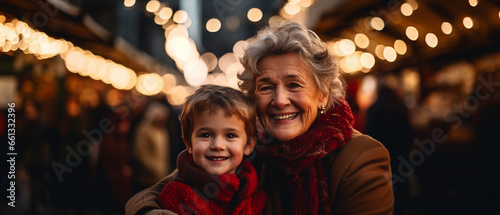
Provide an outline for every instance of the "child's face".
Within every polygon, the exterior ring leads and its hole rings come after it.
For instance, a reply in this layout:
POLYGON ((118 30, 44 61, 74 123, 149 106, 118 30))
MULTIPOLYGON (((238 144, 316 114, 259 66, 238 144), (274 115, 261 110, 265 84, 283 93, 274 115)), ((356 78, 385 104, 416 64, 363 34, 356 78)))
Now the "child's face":
POLYGON ((208 111, 203 112, 196 119, 191 137, 191 146, 187 146, 189 152, 192 156, 197 166, 203 169, 210 174, 217 175, 221 175, 227 173, 234 173, 236 169, 242 161, 244 154, 248 155, 253 151, 254 143, 247 144, 247 136, 245 130, 245 123, 235 115, 228 117, 223 109, 219 109, 215 112, 211 113, 208 111))

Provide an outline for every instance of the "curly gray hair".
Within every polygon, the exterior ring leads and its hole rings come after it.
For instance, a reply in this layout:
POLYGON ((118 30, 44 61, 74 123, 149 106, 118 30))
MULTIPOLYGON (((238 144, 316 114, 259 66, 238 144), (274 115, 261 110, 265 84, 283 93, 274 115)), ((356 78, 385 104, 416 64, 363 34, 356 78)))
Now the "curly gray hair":
POLYGON ((267 27, 259 31, 254 37, 250 39, 243 58, 242 63, 245 69, 238 77, 241 81, 239 86, 243 92, 253 100, 255 99, 255 90, 256 79, 260 74, 257 68, 259 61, 264 58, 271 55, 276 55, 294 52, 298 52, 305 65, 309 66, 313 72, 317 86, 323 94, 328 96, 328 101, 326 109, 332 108, 337 101, 345 96, 345 83, 342 78, 339 71, 336 58, 330 54, 325 43, 312 31, 297 23, 291 22, 282 22, 267 27))

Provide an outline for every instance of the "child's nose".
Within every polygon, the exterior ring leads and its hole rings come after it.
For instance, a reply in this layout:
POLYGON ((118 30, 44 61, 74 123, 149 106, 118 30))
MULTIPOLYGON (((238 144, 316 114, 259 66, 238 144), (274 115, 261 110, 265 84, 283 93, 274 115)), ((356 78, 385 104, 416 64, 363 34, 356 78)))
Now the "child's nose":
POLYGON ((225 148, 224 139, 225 138, 221 137, 218 136, 213 139, 210 149, 212 150, 216 150, 218 151, 220 150, 224 150, 225 148))

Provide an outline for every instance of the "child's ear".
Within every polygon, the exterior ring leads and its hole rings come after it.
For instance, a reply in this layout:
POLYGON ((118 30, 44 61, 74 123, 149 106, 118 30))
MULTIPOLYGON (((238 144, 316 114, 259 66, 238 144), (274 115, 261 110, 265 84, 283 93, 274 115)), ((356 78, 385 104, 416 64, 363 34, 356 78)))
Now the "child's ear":
POLYGON ((185 141, 187 140, 183 138, 183 141, 187 149, 189 154, 192 154, 192 150, 191 143, 190 145, 188 141, 185 141))
POLYGON ((253 139, 249 140, 245 147, 244 152, 245 155, 248 156, 251 154, 256 144, 256 138, 251 138, 253 139))

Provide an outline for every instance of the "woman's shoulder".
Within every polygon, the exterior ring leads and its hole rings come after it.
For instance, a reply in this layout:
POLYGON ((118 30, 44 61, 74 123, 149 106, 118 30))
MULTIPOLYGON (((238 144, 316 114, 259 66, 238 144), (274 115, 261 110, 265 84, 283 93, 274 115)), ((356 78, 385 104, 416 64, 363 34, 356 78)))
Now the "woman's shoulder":
POLYGON ((353 164, 361 162, 361 163, 376 159, 378 160, 380 159, 389 161, 390 157, 388 152, 384 145, 375 139, 368 135, 362 133, 356 130, 354 130, 351 138, 346 145, 336 150, 329 155, 327 157, 324 164, 327 171, 331 169, 336 169, 336 172, 341 169, 346 170, 352 167, 353 164))
POLYGON ((362 151, 368 149, 379 147, 385 148, 384 145, 377 140, 368 135, 362 133, 356 130, 353 130, 353 133, 350 140, 343 148, 351 149, 358 149, 358 151, 362 151))
POLYGON ((369 136, 362 134, 356 130, 348 143, 335 151, 328 159, 324 165, 328 180, 330 199, 332 207, 336 213, 345 214, 359 214, 363 213, 378 214, 390 214, 392 210, 394 200, 392 193, 392 182, 390 166, 390 157, 388 151, 380 142, 369 136))
POLYGON ((375 152, 384 153, 388 153, 384 145, 377 140, 368 135, 362 133, 356 130, 354 130, 350 140, 349 140, 347 144, 337 150, 336 156, 347 156, 353 158, 362 155, 368 151, 375 152))

